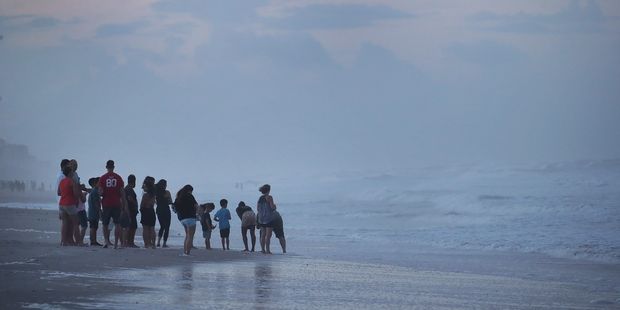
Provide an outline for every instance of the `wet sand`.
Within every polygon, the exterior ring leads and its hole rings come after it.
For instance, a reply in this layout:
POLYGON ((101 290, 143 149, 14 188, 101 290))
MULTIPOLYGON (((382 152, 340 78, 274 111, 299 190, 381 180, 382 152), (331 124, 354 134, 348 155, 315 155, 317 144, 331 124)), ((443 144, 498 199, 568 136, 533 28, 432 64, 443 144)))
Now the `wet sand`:
MULTIPOLYGON (((266 256, 256 253, 245 255, 241 251, 195 250, 192 257, 178 257, 182 249, 178 246, 168 249, 125 249, 119 250, 85 247, 59 247, 59 222, 55 211, 0 208, 0 276, 0 299, 3 303, 2 308, 67 308, 142 309, 165 308, 192 309, 215 308, 300 309, 325 308, 453 309, 458 308, 496 309, 615 309, 620 307, 620 268, 616 265, 605 265, 527 255, 515 256, 489 253, 428 252, 383 263, 364 260, 364 250, 350 251, 356 258, 319 252, 314 256, 294 254, 266 256)), ((197 238, 196 245, 201 244, 203 238, 197 238)), ((299 248, 302 244, 291 244, 299 248)))
MULTIPOLYGON (((194 250, 191 257, 180 257, 183 248, 177 247, 162 249, 105 249, 101 247, 61 247, 59 233, 60 227, 57 212, 46 210, 0 208, 0 278, 0 298, 3 304, 2 308, 15 308, 29 304, 49 304, 72 303, 127 292, 134 292, 140 290, 135 281, 126 281, 120 282, 112 279, 106 274, 123 269, 142 268, 149 269, 174 265, 192 264, 196 262, 221 262, 239 259, 244 256, 241 252, 233 251, 228 252, 218 251, 194 250)), ((104 240, 99 229, 99 241, 104 240)), ((194 243, 198 246, 203 238, 194 243)))

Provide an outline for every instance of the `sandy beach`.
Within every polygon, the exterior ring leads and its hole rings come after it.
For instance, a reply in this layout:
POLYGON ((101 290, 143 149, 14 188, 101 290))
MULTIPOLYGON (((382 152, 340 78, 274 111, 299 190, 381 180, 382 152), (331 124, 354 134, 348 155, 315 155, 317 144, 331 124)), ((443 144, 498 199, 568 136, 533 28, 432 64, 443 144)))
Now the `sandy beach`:
POLYGON ((415 257, 401 258, 400 264, 363 261, 362 253, 353 251, 350 257, 319 252, 314 256, 295 254, 265 256, 257 253, 244 254, 240 251, 194 250, 191 257, 180 257, 181 247, 173 245, 170 249, 105 249, 97 247, 59 247, 58 223, 55 211, 28 209, 0 208, 0 273, 3 279, 0 285, 0 296, 4 308, 67 308, 71 309, 94 308, 118 309, 135 308, 184 308, 197 309, 213 306, 224 308, 248 307, 272 309, 309 308, 430 308, 599 309, 620 307, 620 268, 616 265, 604 265, 526 255, 519 256, 464 253, 420 253, 415 257))

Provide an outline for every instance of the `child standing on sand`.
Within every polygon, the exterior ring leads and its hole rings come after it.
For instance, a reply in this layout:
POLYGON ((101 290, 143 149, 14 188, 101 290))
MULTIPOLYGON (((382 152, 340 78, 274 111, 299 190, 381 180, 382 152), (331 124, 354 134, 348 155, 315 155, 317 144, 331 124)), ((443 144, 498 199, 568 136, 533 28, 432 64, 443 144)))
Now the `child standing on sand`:
POLYGON ((97 186, 99 179, 98 177, 94 178, 90 178, 88 182, 91 187, 92 188, 88 197, 88 220, 90 227, 90 246, 101 246, 103 245, 97 242, 97 230, 101 215, 101 197, 97 186))
POLYGON ((231 216, 230 212, 227 208, 228 201, 226 199, 222 199, 220 202, 221 209, 214 215, 214 220, 219 222, 220 230, 220 234, 223 250, 230 250, 229 243, 230 226, 229 221, 231 220, 231 216))
POLYGON ((203 237, 205 238, 205 248, 209 250, 211 247, 210 241, 211 235, 212 230, 216 227, 212 223, 210 212, 214 210, 216 204, 212 203, 206 203, 202 205, 201 204, 202 212, 200 219, 201 224, 203 233, 203 237))

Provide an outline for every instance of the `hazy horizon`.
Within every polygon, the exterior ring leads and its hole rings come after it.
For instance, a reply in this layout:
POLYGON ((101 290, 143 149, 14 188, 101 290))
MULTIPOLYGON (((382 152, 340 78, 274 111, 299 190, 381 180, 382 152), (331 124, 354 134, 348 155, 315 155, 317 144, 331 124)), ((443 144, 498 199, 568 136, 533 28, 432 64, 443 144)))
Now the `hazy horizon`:
POLYGON ((115 159, 119 172, 175 179, 176 183, 258 181, 346 171, 385 171, 432 165, 541 162, 620 158, 620 3, 613 1, 249 1, 240 2, 180 1, 99 2, 62 0, 53 2, 0 1, 0 137, 10 143, 27 145, 35 158, 55 165, 62 158, 76 158, 84 175, 101 174, 107 159, 115 159))

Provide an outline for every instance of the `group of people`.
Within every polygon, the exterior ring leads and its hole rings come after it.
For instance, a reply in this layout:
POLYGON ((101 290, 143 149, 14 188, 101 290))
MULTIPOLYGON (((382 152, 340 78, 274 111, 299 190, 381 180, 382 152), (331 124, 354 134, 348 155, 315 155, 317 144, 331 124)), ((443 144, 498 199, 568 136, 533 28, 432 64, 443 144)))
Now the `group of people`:
MULTIPOLYGON (((107 172, 101 176, 88 179, 89 189, 81 182, 77 172, 78 164, 76 160, 63 159, 60 164, 61 170, 57 180, 57 191, 59 198, 59 217, 61 221, 61 246, 85 246, 84 239, 86 231, 90 225, 90 245, 119 248, 136 248, 135 239, 137 228, 137 215, 141 214, 142 233, 145 248, 167 247, 172 214, 171 209, 176 214, 185 231, 184 250, 182 256, 190 255, 197 223, 201 223, 206 249, 211 249, 211 232, 219 225, 222 250, 230 250, 229 234, 231 216, 226 199, 220 200, 220 208, 215 214, 212 221, 210 213, 216 208, 214 203, 199 204, 193 196, 193 187, 187 184, 179 190, 174 199, 167 189, 167 182, 164 178, 156 182, 152 176, 145 177, 142 186, 143 193, 139 203, 134 189, 136 185, 136 176, 128 175, 126 186, 121 176, 114 172, 115 164, 113 160, 107 160, 106 165, 107 172), (97 242, 97 231, 101 220, 103 230, 104 244, 97 242), (110 222, 114 222, 114 244, 110 239, 110 222), (155 226, 158 220, 160 228, 156 235, 155 226), (85 211, 88 202, 88 212, 85 211), (219 222, 214 226, 213 221, 219 222)), ((256 213, 242 201, 238 204, 236 212, 241 221, 241 230, 245 251, 255 251, 256 238, 255 229, 260 229, 259 239, 262 253, 271 254, 270 239, 274 233, 279 240, 283 253, 286 253, 286 241, 284 235, 282 218, 278 211, 270 192, 270 185, 266 184, 259 188, 261 195, 258 201, 256 213), (248 231, 251 237, 251 250, 248 245, 248 231)))

